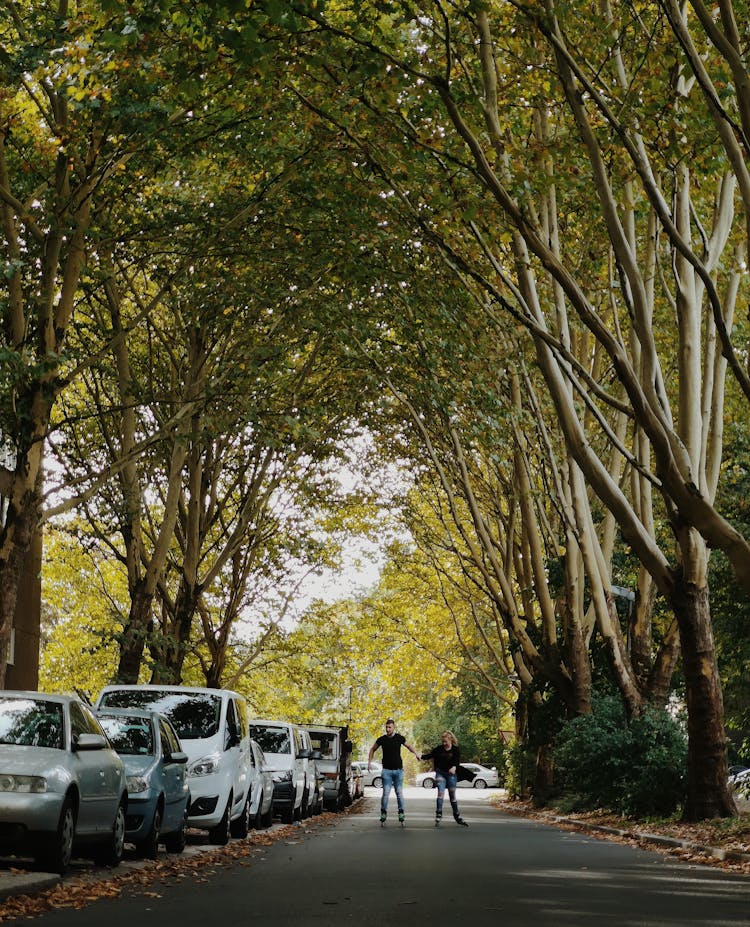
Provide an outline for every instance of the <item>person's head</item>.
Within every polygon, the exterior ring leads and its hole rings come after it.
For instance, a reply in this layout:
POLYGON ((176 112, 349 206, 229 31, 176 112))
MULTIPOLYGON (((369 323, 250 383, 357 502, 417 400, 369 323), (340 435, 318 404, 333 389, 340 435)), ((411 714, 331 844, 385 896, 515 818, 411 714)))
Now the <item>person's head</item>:
POLYGON ((450 749, 450 748, 458 745, 457 739, 453 733, 449 730, 445 730, 441 735, 441 741, 443 745, 446 749, 450 749))
POLYGON ((390 736, 394 733, 395 729, 395 721, 390 718, 385 721, 385 730, 387 735, 390 736))

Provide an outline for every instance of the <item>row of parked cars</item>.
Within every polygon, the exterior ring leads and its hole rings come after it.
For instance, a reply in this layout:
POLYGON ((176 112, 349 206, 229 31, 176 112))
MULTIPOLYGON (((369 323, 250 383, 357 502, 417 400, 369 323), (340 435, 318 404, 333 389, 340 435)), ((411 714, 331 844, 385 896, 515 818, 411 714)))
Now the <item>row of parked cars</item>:
POLYGON ((359 796, 361 780, 352 773, 350 742, 345 728, 304 727, 284 721, 250 718, 245 697, 229 690, 153 685, 106 686, 92 707, 74 696, 8 691, 0 693, 0 850, 31 853, 44 868, 63 873, 75 851, 105 865, 118 865, 123 855, 125 841, 134 843, 139 856, 154 857, 160 844, 177 854, 185 848, 187 827, 204 830, 212 844, 225 845, 231 837, 245 838, 251 827, 269 826, 275 813, 286 823, 305 818, 327 806, 339 809, 359 796))

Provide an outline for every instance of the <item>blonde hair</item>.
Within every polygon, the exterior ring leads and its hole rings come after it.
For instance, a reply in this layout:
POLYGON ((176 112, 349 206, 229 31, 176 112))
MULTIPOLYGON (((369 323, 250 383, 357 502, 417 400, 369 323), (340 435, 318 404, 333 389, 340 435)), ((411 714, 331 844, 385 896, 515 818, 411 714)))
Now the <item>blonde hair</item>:
POLYGON ((441 739, 447 736, 450 740, 453 747, 458 746, 458 742, 454 734, 449 730, 444 730, 441 735, 441 739))

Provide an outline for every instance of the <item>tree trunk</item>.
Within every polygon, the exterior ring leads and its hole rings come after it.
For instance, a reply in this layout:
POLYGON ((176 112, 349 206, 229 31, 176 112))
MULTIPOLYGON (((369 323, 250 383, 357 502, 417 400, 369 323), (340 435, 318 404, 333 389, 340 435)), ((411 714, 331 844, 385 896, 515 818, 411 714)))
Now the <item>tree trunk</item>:
POLYGON ((686 580, 682 574, 677 573, 671 605, 679 624, 688 716, 688 756, 687 793, 683 816, 685 820, 693 821, 709 818, 734 816, 737 811, 727 783, 728 776, 721 686, 716 663, 707 585, 699 586, 686 580))
POLYGON ((120 658, 115 681, 120 684, 137 684, 139 680, 140 669, 151 620, 152 612, 153 595, 147 592, 144 587, 144 581, 140 580, 135 590, 131 591, 131 606, 127 623, 120 642, 120 658))
POLYGON ((548 799, 552 791, 553 785, 553 766, 551 745, 545 744, 538 748, 537 753, 534 780, 532 791, 533 795, 534 804, 538 806, 544 805, 548 799))

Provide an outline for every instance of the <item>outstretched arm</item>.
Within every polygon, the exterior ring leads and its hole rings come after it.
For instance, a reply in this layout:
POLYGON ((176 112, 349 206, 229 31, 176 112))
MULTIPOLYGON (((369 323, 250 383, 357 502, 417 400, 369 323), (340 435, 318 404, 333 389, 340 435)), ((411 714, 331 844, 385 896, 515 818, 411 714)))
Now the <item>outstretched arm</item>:
POLYGON ((368 770, 370 769, 370 765, 372 761, 375 752, 377 748, 377 741, 372 746, 369 751, 368 758, 368 770))
POLYGON ((421 755, 412 745, 407 742, 404 742, 404 746, 418 758, 416 759, 422 759, 421 755))

